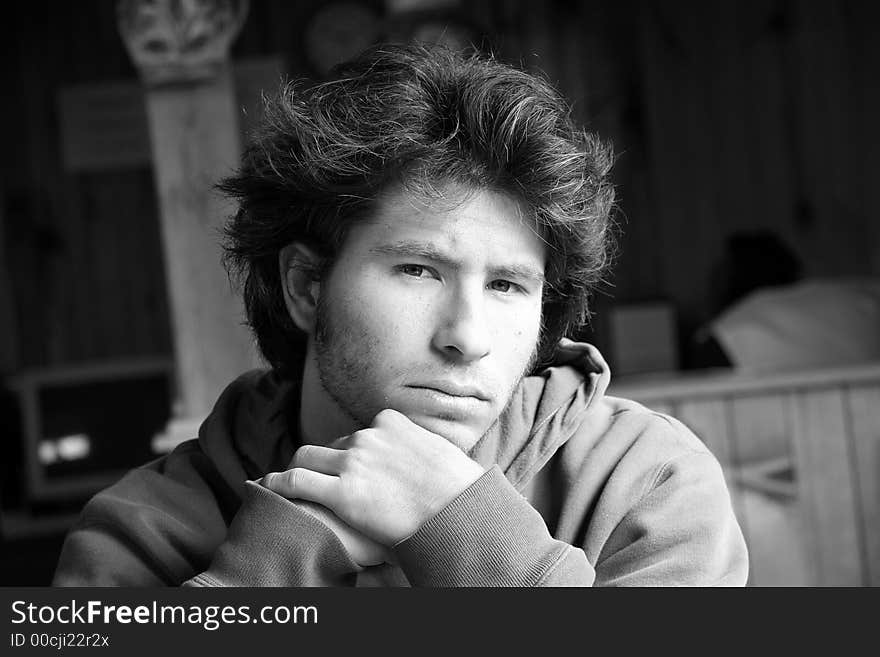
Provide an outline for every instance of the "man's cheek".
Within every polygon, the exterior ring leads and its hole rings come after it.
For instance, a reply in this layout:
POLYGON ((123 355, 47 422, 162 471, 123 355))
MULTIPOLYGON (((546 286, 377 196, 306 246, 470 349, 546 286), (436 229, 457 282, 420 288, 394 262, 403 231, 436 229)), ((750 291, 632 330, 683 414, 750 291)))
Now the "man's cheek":
POLYGON ((536 357, 540 338, 540 326, 526 328, 516 330, 511 334, 512 338, 508 344, 509 361, 513 369, 517 370, 517 374, 521 373, 522 369, 526 368, 536 357))
POLYGON ((392 340, 403 331, 412 330, 413 318, 418 316, 418 308, 413 304, 401 303, 400 297, 395 297, 393 291, 381 294, 371 293, 360 296, 349 295, 343 300, 341 318, 350 325, 360 327, 364 331, 381 338, 392 340))

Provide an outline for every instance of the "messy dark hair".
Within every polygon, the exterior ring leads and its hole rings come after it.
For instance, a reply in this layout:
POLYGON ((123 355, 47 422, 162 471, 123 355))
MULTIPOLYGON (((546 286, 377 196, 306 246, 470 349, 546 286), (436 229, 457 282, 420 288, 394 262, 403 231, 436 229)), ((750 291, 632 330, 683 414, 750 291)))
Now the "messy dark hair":
POLYGON ((247 317, 263 356, 279 373, 292 375, 304 355, 305 335, 295 326, 285 307, 279 268, 279 250, 297 240, 310 246, 324 257, 329 270, 353 222, 369 217, 378 196, 392 184, 404 184, 412 193, 442 194, 442 186, 449 183, 510 194, 529 212, 548 248, 539 362, 548 363, 560 338, 580 328, 589 318, 589 297, 606 273, 612 247, 612 212, 614 192, 608 177, 612 162, 611 150, 592 134, 573 124, 568 105, 546 80, 481 54, 465 54, 438 47, 384 45, 373 48, 337 68, 329 81, 309 87, 299 83, 283 84, 277 97, 266 102, 264 120, 251 139, 237 173, 219 183, 219 189, 239 202, 239 209, 225 226, 225 264, 242 286, 247 317))

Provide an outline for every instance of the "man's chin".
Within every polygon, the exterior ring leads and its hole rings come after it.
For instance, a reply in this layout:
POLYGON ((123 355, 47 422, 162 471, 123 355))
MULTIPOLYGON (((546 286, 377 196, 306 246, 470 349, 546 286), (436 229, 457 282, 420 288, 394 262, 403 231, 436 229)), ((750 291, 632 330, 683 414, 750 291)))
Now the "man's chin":
POLYGON ((458 420, 421 414, 404 413, 413 423, 444 438, 466 453, 477 443, 482 434, 458 420))

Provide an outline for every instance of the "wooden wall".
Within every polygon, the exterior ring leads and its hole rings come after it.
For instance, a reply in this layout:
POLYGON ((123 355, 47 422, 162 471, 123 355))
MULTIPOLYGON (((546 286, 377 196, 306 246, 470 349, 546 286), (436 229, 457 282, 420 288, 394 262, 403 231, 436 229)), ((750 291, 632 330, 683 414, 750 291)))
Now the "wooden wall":
POLYGON ((113 2, 93 3, 18 3, 0 28, 7 49, 4 102, 0 104, 5 142, 10 145, 1 161, 5 228, 4 263, 11 282, 14 316, 0 323, 0 330, 16 334, 16 355, 7 366, 13 369, 127 356, 170 354, 170 342, 162 260, 151 172, 147 167, 102 172, 72 173, 62 167, 59 136, 58 91, 66 85, 135 78, 116 28, 113 2))
MULTIPOLYGON (((810 275, 876 274, 880 268, 880 246, 872 188, 878 173, 880 94, 876 80, 878 9, 871 3, 788 2, 783 0, 595 3, 487 0, 462 4, 463 10, 485 30, 487 41, 502 58, 546 71, 573 102, 575 116, 614 141, 619 157, 615 177, 620 197, 621 253, 609 294, 596 305, 663 297, 675 303, 685 335, 708 316, 711 300, 710 271, 721 255, 726 234, 765 226, 778 232, 800 254, 810 275)), ((5 349, 3 370, 123 356, 170 354, 168 312, 151 171, 146 167, 77 174, 63 170, 59 153, 57 91, 70 84, 136 78, 116 30, 114 0, 88 3, 19 3, 0 28, 7 102, 0 104, 6 157, 2 159, 2 268, 8 275, 12 311, 4 314, 0 328, 18 349, 5 349)), ((235 58, 280 54, 291 76, 308 72, 300 37, 302 25, 319 1, 295 2, 253 1, 247 23, 233 50, 235 58)))
MULTIPOLYGON (((706 318, 711 290, 708 274, 720 257, 724 237, 734 231, 768 228, 778 233, 799 255, 809 276, 867 275, 880 273, 877 203, 868 194, 868 186, 879 174, 876 151, 880 138, 875 118, 880 110, 880 96, 876 79, 880 50, 874 37, 880 16, 876 3, 785 2, 766 0, 728 2, 670 2, 641 4, 636 35, 639 51, 649 201, 632 223, 656 223, 658 239, 653 248, 663 287, 689 326, 706 318)), ((638 247, 625 252, 625 258, 650 256, 638 247)))

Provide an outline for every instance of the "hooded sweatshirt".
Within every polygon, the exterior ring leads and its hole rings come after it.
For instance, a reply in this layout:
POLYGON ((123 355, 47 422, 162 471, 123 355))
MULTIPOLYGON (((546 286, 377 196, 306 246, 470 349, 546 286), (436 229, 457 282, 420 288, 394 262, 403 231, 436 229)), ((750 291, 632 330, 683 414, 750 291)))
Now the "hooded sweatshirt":
POLYGON ((302 503, 282 497, 253 481, 268 472, 286 470, 297 446, 299 383, 280 380, 272 371, 252 371, 229 385, 200 429, 198 439, 182 443, 172 453, 136 469, 89 501, 64 543, 53 585, 154 586, 452 586, 745 585, 748 568, 747 552, 719 463, 698 438, 680 422, 630 401, 604 395, 611 373, 594 346, 564 341, 557 364, 522 380, 498 422, 468 453, 485 468, 484 474, 412 535, 393 547, 393 563, 363 568, 354 562, 335 533, 302 503))

